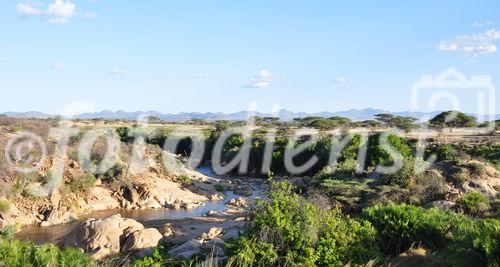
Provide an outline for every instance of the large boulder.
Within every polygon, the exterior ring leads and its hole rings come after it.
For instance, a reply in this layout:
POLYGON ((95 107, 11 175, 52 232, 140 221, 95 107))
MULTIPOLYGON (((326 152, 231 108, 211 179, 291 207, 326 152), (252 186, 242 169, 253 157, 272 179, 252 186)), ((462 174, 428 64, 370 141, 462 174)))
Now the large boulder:
POLYGON ((124 251, 135 251, 135 252, 151 248, 156 247, 160 241, 164 237, 157 229, 153 228, 147 228, 149 229, 144 229, 136 231, 128 235, 121 250, 124 251))
POLYGON ((101 260, 106 257, 114 255, 120 252, 120 241, 124 239, 127 235, 144 229, 143 225, 134 220, 122 218, 120 214, 119 214, 103 219, 88 219, 80 224, 67 235, 59 240, 59 245, 64 247, 69 246, 81 248, 92 256, 96 260, 101 260))

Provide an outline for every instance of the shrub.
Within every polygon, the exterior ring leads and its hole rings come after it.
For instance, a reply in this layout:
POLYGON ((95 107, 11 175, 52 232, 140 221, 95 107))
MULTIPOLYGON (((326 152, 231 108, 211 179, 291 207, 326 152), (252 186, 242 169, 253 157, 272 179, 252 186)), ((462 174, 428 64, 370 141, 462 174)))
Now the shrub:
POLYGON ((436 156, 438 161, 443 161, 447 160, 454 161, 459 157, 459 153, 457 149, 453 145, 449 144, 431 144, 427 149, 427 154, 431 154, 436 156))
POLYGON ((189 186, 193 185, 193 182, 191 178, 185 175, 180 175, 182 176, 177 177, 177 181, 181 183, 184 186, 189 186))
POLYGON ((57 266, 65 267, 66 266, 97 266, 95 262, 87 255, 74 248, 70 248, 62 250, 51 244, 49 244, 38 246, 28 242, 2 240, 0 243, 0 266, 18 267, 57 266))
POLYGON ((376 205, 365 210, 364 215, 375 227, 378 231, 380 236, 379 239, 381 243, 382 250, 389 255, 396 255, 410 248, 415 243, 421 242, 428 246, 433 247, 437 244, 442 244, 444 237, 440 235, 440 230, 434 225, 424 219, 424 211, 416 206, 404 205, 392 205, 386 206, 376 205))
POLYGON ((113 181, 121 179, 125 174, 126 170, 126 166, 122 163, 118 163, 116 164, 104 173, 99 176, 103 181, 113 182, 113 181))
POLYGON ((474 162, 467 164, 467 166, 470 169, 471 173, 477 176, 480 176, 485 174, 486 172, 486 168, 484 165, 484 164, 477 162, 474 162))
POLYGON ((368 222, 356 220, 345 216, 338 210, 328 211, 322 210, 316 207, 297 194, 293 193, 293 188, 288 182, 274 182, 269 191, 268 200, 259 200, 252 214, 253 221, 248 230, 242 237, 229 243, 227 247, 230 261, 242 266, 270 266, 301 265, 308 266, 321 265, 325 266, 338 265, 344 265, 350 262, 356 264, 364 263, 378 256, 378 252, 375 241, 375 230, 368 222))
POLYGON ((500 220, 490 220, 472 219, 464 215, 436 208, 425 209, 409 205, 393 205, 385 206, 377 205, 364 210, 363 214, 375 227, 379 235, 380 244, 383 251, 389 255, 396 255, 409 249, 413 245, 422 246, 432 253, 426 254, 430 257, 442 258, 447 265, 452 266, 464 265, 464 262, 470 262, 480 266, 497 266, 500 262, 500 238, 500 220))
POLYGON ((415 170, 414 172, 415 161, 411 159, 405 159, 401 168, 394 173, 390 174, 383 175, 380 180, 383 184, 390 185, 397 185, 401 187, 406 188, 410 185, 411 180, 415 177, 415 170))
POLYGON ((6 200, 0 200, 0 212, 4 212, 10 209, 10 203, 6 200))
POLYGON ((452 181, 456 184, 460 184, 466 181, 470 178, 469 174, 460 170, 457 170, 457 171, 451 174, 452 181))
POLYGON ((215 184, 214 187, 216 191, 221 192, 225 191, 225 187, 221 184, 215 184))
POLYGON ((85 193, 89 191, 93 188, 97 180, 95 176, 90 174, 86 174, 88 175, 83 175, 79 177, 76 177, 72 178, 68 185, 70 190, 74 192, 83 192, 85 193))
POLYGON ((462 197, 458 202, 467 214, 476 215, 485 212, 490 209, 489 203, 489 199, 484 195, 478 192, 472 192, 462 197))

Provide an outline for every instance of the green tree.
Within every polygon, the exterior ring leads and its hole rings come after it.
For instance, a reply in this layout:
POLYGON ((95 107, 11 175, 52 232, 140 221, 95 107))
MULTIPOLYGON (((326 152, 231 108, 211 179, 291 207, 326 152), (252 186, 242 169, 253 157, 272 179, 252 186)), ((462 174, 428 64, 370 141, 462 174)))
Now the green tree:
POLYGON ((439 114, 430 120, 429 123, 432 127, 439 128, 450 127, 448 128, 465 127, 473 127, 477 125, 477 122, 475 117, 467 115, 461 112, 457 111, 446 111, 439 114))
POLYGON ((376 119, 384 124, 389 127, 393 127, 401 129, 407 132, 408 132, 413 129, 418 128, 418 125, 415 124, 416 118, 401 116, 399 116, 391 114, 378 114, 374 116, 376 117, 376 119))

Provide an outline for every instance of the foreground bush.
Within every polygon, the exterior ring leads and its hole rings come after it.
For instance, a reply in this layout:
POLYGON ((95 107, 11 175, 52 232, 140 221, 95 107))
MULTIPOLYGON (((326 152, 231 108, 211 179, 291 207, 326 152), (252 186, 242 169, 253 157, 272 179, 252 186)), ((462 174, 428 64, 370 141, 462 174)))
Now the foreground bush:
POLYGON ((433 252, 429 257, 441 258, 444 263, 449 266, 463 266, 472 263, 476 266, 498 266, 500 262, 500 220, 492 220, 472 219, 464 215, 442 210, 437 208, 425 209, 409 205, 392 205, 386 206, 376 205, 365 210, 364 215, 374 226, 378 230, 380 248, 385 254, 395 256, 416 246, 425 248, 429 251, 433 252))
POLYGON ((92 259, 87 255, 75 249, 69 249, 59 250, 56 246, 49 244, 38 246, 28 242, 2 240, 0 242, 0 266, 17 267, 37 267, 41 266, 54 267, 58 266, 65 267, 73 266, 78 267, 96 266, 92 259))
POLYGON ((348 263, 361 264, 379 256, 378 249, 376 245, 376 231, 367 221, 359 221, 343 215, 338 210, 326 211, 318 208, 293 192, 290 184, 285 182, 278 182, 273 184, 268 197, 268 201, 259 201, 256 208, 252 213, 253 221, 249 229, 243 237, 230 243, 228 247, 231 264, 238 266, 291 266, 298 265, 313 266, 317 265, 321 266, 344 265, 348 263))

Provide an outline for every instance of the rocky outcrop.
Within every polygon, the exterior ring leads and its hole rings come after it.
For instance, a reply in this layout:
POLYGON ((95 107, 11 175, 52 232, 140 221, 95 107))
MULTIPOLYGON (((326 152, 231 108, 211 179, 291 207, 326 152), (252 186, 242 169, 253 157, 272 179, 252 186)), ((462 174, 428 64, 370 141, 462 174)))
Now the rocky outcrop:
POLYGON ((72 222, 76 221, 78 219, 77 215, 64 206, 60 207, 57 207, 49 211, 47 216, 46 216, 45 220, 40 223, 40 226, 44 227, 48 226, 55 225, 72 222))
POLYGON ((157 246, 159 242, 163 237, 156 229, 145 229, 143 225, 134 220, 123 218, 118 214, 104 219, 89 219, 83 222, 67 235, 58 241, 58 245, 65 247, 77 247, 82 249, 96 260, 101 260, 105 258, 116 254, 120 252, 138 251, 157 246))
POLYGON ((132 251, 137 252, 143 250, 152 248, 157 246, 160 241, 163 237, 163 236, 157 229, 153 228, 146 229, 138 230, 131 233, 127 236, 123 246, 121 249, 123 251, 132 251))

